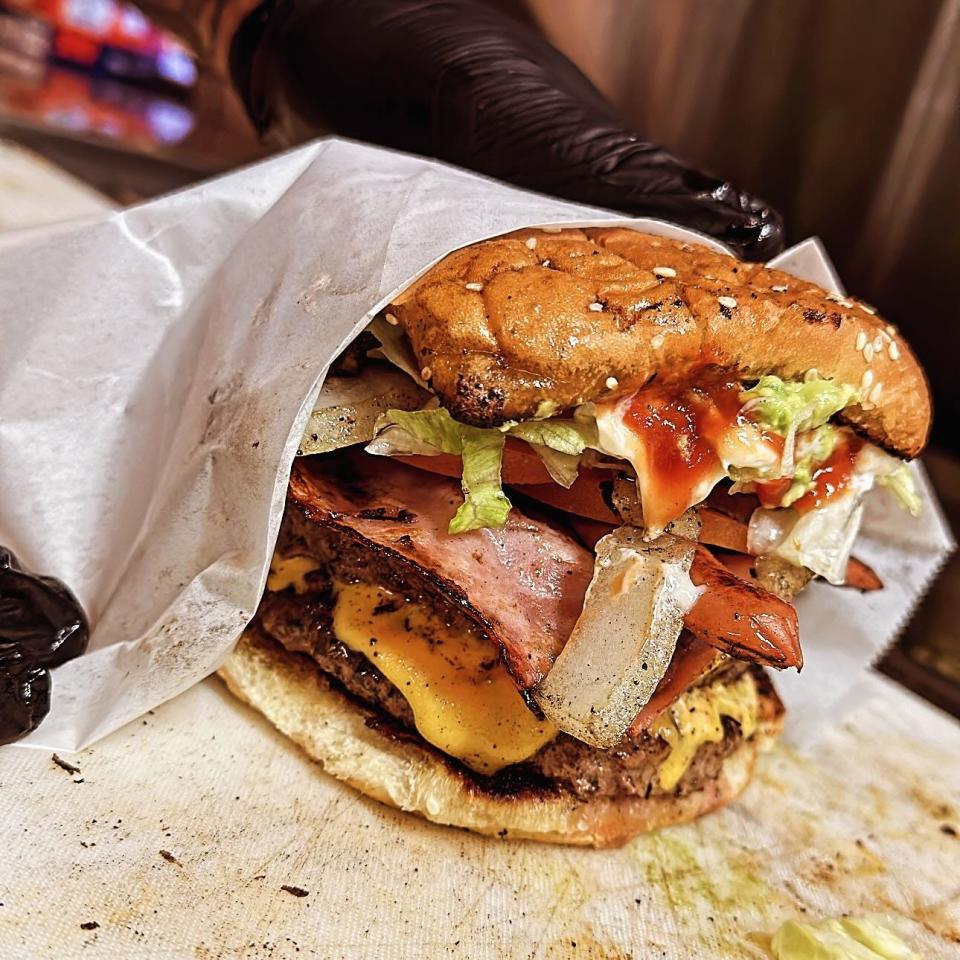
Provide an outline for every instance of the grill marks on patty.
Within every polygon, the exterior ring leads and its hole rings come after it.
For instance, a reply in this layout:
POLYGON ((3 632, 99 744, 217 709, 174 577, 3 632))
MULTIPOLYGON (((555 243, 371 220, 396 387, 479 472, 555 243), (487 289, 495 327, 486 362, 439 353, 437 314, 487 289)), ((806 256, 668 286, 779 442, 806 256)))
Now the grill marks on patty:
MULTIPOLYGON (((362 655, 340 643, 332 632, 332 577, 381 585, 419 602, 438 603, 437 595, 426 595, 387 557, 369 554, 355 543, 332 530, 317 526, 292 509, 284 519, 277 551, 284 556, 308 556, 315 559, 321 569, 307 578, 312 590, 298 595, 292 589, 265 595, 256 618, 258 628, 289 652, 309 656, 323 674, 333 679, 351 697, 375 713, 368 723, 388 736, 411 736, 424 743, 416 732, 412 712, 403 694, 362 655)), ((480 776, 447 756, 446 761, 477 788, 487 793, 508 794, 531 789, 567 792, 581 799, 600 796, 646 796, 662 794, 657 777, 658 767, 668 754, 668 746, 658 738, 645 734, 605 751, 593 748, 561 733, 530 759, 491 776, 480 776)), ((734 751, 742 738, 736 722, 725 718, 725 740, 702 745, 673 794, 690 794, 717 776, 724 758, 734 751)), ((723 679, 732 680, 749 667, 732 659, 722 670, 723 679)), ((465 630, 476 627, 450 603, 444 611, 454 623, 461 621, 465 630)), ((751 668, 762 692, 770 687, 760 668, 751 668)))
POLYGON ((410 589, 430 597, 432 607, 461 612, 499 648, 504 664, 520 690, 529 690, 543 678, 567 639, 579 615, 593 571, 593 556, 569 532, 543 518, 532 517, 514 508, 501 530, 482 529, 450 537, 447 526, 462 496, 459 482, 450 478, 428 474, 388 457, 373 457, 355 450, 297 460, 290 479, 287 518, 301 517, 302 537, 318 538, 322 529, 337 543, 338 554, 352 545, 350 564, 357 567, 358 579, 390 587, 378 574, 379 570, 409 585, 397 591, 411 597, 410 589), (359 565, 352 557, 360 550, 359 565))
POLYGON ((376 707, 405 728, 414 729, 413 713, 403 694, 374 667, 366 657, 342 644, 333 633, 329 602, 318 594, 298 595, 288 590, 280 593, 265 595, 258 614, 259 625, 264 632, 290 652, 308 654, 323 671, 336 679, 347 692, 365 703, 376 707))

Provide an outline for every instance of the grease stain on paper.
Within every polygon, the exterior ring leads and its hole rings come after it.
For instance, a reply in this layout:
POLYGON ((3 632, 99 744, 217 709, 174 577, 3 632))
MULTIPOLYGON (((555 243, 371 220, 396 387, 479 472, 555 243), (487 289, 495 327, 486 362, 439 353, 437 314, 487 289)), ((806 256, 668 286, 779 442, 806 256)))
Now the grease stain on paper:
POLYGON ((544 960, 595 960, 634 960, 634 955, 625 951, 620 947, 608 941, 603 941, 597 938, 593 930, 588 929, 545 944, 542 951, 538 956, 544 960))
POLYGON ((722 869, 710 870, 701 859, 707 847, 699 835, 695 844, 686 839, 697 830, 694 826, 667 829, 639 839, 635 844, 646 884, 661 888, 676 913, 694 905, 720 912, 741 908, 762 909, 772 898, 772 891, 760 875, 757 859, 749 850, 741 850, 730 856, 724 856, 722 869))

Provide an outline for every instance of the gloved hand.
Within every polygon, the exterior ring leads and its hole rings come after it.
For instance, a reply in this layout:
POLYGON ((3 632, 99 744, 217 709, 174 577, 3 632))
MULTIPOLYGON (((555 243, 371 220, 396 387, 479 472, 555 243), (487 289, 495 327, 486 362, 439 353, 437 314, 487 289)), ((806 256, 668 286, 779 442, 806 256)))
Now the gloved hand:
POLYGON ((729 244, 745 259, 766 260, 784 247, 780 214, 760 200, 689 166, 623 126, 614 109, 582 73, 542 37, 502 13, 475 0, 268 0, 240 28, 231 52, 231 70, 253 120, 264 133, 284 111, 293 111, 299 122, 457 164, 521 186, 592 205, 667 219, 698 229, 729 244))

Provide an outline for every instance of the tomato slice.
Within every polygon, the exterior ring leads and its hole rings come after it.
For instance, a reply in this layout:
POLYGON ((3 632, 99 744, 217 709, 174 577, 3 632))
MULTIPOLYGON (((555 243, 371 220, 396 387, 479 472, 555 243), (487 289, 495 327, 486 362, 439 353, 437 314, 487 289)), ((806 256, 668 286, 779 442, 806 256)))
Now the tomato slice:
POLYGON ((755 483, 756 489, 761 505, 766 508, 771 509, 780 507, 783 498, 789 491, 793 482, 791 478, 782 478, 775 480, 755 483))
MULTIPOLYGON (((551 479, 539 456, 527 443, 508 437, 505 444, 501 474, 503 484, 508 487, 515 486, 526 496, 570 514, 601 522, 619 526, 623 521, 614 513, 603 496, 601 484, 612 479, 611 471, 581 468, 578 478, 568 490, 551 479)), ((462 462, 459 456, 442 454, 433 456, 401 456, 394 458, 425 471, 459 479, 462 472, 462 462)))
POLYGON ((434 456, 423 455, 395 456, 393 459, 428 472, 454 478, 459 479, 462 473, 462 462, 461 457, 455 455, 439 454, 434 456))
MULTIPOLYGON (((552 480, 539 455, 525 442, 508 437, 505 444, 501 472, 503 483, 507 485, 548 485, 557 486, 552 480)), ((462 459, 455 455, 441 454, 433 456, 418 455, 395 457, 400 461, 423 470, 459 479, 462 473, 462 459)))
POLYGON ((554 507, 568 513, 617 526, 621 525, 622 521, 617 514, 613 512, 603 495, 602 486, 603 482, 612 480, 611 472, 598 469, 581 469, 578 478, 568 490, 555 482, 524 486, 522 492, 533 499, 554 507))

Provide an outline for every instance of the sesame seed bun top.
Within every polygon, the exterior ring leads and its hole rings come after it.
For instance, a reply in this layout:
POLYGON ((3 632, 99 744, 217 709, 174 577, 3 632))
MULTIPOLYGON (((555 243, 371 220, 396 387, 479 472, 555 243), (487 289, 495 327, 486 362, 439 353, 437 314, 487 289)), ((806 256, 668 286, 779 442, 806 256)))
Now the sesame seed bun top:
POLYGON ((546 401, 561 409, 632 393, 656 375, 669 379, 695 377, 698 369, 714 364, 745 380, 773 373, 785 379, 801 379, 811 371, 860 388, 860 403, 844 410, 843 418, 876 444, 910 459, 927 443, 932 406, 924 372, 906 342, 871 306, 758 264, 746 263, 698 244, 681 242, 622 228, 553 231, 525 230, 467 247, 450 254, 395 300, 390 309, 407 332, 420 365, 443 404, 462 422, 488 427, 534 416, 546 401))

